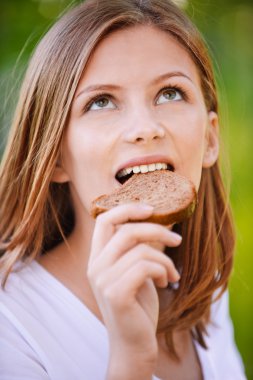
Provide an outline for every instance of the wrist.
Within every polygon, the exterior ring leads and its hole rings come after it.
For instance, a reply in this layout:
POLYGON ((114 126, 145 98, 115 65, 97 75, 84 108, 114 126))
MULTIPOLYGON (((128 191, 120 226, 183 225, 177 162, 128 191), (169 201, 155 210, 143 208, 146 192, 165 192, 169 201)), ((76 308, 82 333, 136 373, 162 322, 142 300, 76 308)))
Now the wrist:
POLYGON ((155 369, 156 368, 157 356, 153 354, 148 353, 144 353, 140 354, 132 351, 131 353, 123 352, 118 351, 116 354, 111 353, 108 368, 106 380, 151 380, 155 369))

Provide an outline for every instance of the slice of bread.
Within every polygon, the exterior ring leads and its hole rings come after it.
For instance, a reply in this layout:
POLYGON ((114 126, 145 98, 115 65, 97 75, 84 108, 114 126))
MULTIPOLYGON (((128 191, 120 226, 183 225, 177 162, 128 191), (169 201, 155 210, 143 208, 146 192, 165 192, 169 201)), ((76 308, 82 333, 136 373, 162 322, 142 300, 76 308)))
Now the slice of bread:
POLYGON ((167 225, 180 222, 192 215, 197 201, 196 191, 194 185, 186 178, 173 172, 166 170, 157 171, 134 175, 118 189, 108 195, 103 195, 97 198, 92 202, 91 213, 95 219, 100 214, 118 205, 130 202, 140 202, 154 206, 153 214, 145 221, 167 225))

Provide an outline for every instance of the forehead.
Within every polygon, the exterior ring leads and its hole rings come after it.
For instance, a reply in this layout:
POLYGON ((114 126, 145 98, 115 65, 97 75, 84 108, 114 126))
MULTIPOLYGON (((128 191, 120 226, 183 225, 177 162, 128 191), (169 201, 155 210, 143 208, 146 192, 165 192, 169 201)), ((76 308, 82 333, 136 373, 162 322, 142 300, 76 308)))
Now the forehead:
POLYGON ((180 71, 184 73, 188 76, 195 82, 199 84, 200 80, 198 70, 190 54, 183 45, 178 42, 172 35, 153 26, 139 25, 113 32, 102 40, 97 46, 93 52, 90 58, 83 74, 82 81, 88 82, 96 80, 96 82, 105 81, 107 82, 112 80, 122 82, 126 80, 131 82, 135 81, 139 82, 152 79, 157 76, 169 71, 180 71))

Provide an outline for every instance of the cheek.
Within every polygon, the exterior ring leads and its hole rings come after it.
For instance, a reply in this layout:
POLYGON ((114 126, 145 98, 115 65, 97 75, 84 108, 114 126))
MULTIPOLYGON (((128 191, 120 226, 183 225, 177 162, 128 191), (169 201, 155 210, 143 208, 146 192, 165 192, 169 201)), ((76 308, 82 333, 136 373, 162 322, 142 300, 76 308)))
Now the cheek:
POLYGON ((110 140, 108 134, 98 133, 96 128, 79 128, 75 124, 75 128, 69 128, 64 142, 63 151, 63 163, 70 180, 70 186, 72 194, 78 205, 83 204, 88 209, 92 200, 103 192, 107 192, 110 188, 108 183, 106 182, 108 167, 110 167, 110 140))
POLYGON ((197 190, 199 187, 202 170, 202 165, 205 148, 205 136, 207 124, 206 111, 200 112, 194 109, 184 114, 184 118, 181 117, 180 129, 177 133, 177 144, 179 160, 178 172, 183 175, 190 179, 194 184, 197 190))
POLYGON ((65 166, 71 179, 74 180, 76 176, 85 176, 92 172, 92 169, 97 166, 98 161, 99 162, 102 150, 103 144, 105 143, 104 139, 100 138, 100 135, 88 129, 82 128, 70 128, 66 136, 64 147, 64 158, 65 166))

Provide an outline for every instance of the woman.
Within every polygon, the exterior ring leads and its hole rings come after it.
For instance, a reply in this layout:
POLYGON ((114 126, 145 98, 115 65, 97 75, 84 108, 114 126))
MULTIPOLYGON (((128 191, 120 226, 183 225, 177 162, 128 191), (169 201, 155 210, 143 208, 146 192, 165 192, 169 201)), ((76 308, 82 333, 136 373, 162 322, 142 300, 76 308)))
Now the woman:
POLYGON ((0 368, 2 379, 122 379, 245 379, 241 362, 233 341, 233 333, 228 311, 226 290, 233 259, 234 235, 231 217, 217 162, 219 150, 219 127, 216 91, 211 64, 201 37, 189 20, 170 0, 137 1, 133 0, 97 1, 91 0, 80 4, 59 20, 40 42, 30 62, 20 95, 13 127, 0 171, 1 225, 0 230, 2 255, 1 336, 3 351, 0 368), (153 213, 150 205, 130 204, 116 207, 93 220, 89 213, 92 200, 121 186, 117 175, 122 168, 141 170, 141 164, 148 170, 159 169, 161 162, 191 180, 198 191, 198 205, 192 219, 169 228, 144 222, 153 213), (142 224, 133 222, 142 219, 142 224))

